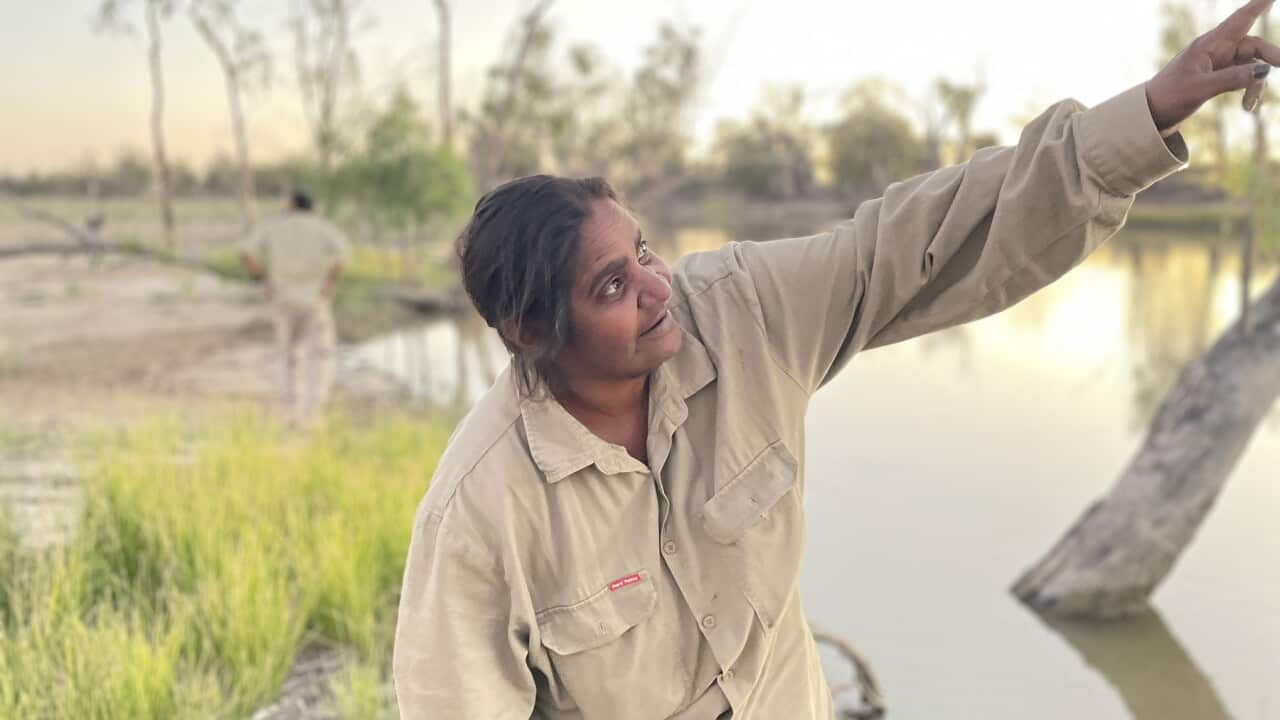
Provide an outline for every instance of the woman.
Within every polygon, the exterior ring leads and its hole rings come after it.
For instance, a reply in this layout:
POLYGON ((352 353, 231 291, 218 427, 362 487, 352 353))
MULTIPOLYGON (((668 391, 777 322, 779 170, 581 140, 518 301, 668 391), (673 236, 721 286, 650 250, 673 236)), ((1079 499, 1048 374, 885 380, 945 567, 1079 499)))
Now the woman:
POLYGON ((808 400, 853 354, 998 312, 1059 277, 1120 228, 1136 193, 1183 166, 1188 155, 1176 127, 1207 100, 1230 90, 1259 85, 1280 50, 1245 33, 1269 3, 1255 0, 1183 51, 1151 80, 1089 110, 1070 100, 1051 107, 1025 129, 1016 147, 983 149, 969 162, 893 185, 833 231, 807 238, 740 244, 687 257, 672 270, 646 246, 642 230, 605 181, 533 176, 503 185, 481 199, 460 241, 465 287, 483 318, 499 331, 514 359, 511 366, 457 428, 417 514, 401 598, 394 667, 400 711, 405 718, 830 718, 831 700, 796 589, 804 538, 803 417, 808 400))

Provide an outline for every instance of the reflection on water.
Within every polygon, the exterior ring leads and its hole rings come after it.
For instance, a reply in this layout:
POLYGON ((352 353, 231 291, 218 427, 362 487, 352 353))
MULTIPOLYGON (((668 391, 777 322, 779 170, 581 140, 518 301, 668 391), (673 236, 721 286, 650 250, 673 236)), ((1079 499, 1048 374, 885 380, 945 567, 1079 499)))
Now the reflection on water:
POLYGON ((395 333, 368 341, 348 350, 344 357, 344 362, 376 369, 395 377, 414 398, 440 408, 453 411, 469 408, 493 382, 507 361, 507 353, 500 340, 473 311, 453 317, 443 317, 427 323, 415 330, 395 333))
POLYGON ((1220 699, 1211 681, 1200 669, 1166 624, 1158 611, 1150 610, 1134 617, 1110 622, 1093 622, 1050 620, 1046 624, 1078 652, 1086 664, 1104 677, 1118 693, 1134 720, 1168 720, 1172 718, 1185 718, 1199 720, 1229 720, 1231 716, 1220 699))
MULTIPOLYGON (((814 399, 808 415, 808 548, 801 580, 806 613, 817 623, 852 641, 872 660, 890 701, 890 718, 1116 718, 1206 720, 1229 717, 1280 720, 1280 533, 1274 532, 1280 508, 1280 412, 1258 433, 1198 537, 1155 598, 1161 610, 1117 625, 1046 625, 1031 619, 1007 593, 1007 586, 1117 477, 1179 371, 1239 316, 1241 287, 1239 255, 1232 246, 1126 231, 1062 280, 998 316, 862 355, 814 399)), ((353 348, 348 358, 393 373, 415 396, 443 408, 467 408, 507 363, 505 349, 477 317, 437 321, 353 348)), ((684 229, 653 241, 668 258, 719 246, 729 238, 719 229, 684 229)), ((1276 264, 1259 263, 1252 287, 1260 294, 1276 274, 1276 264)))

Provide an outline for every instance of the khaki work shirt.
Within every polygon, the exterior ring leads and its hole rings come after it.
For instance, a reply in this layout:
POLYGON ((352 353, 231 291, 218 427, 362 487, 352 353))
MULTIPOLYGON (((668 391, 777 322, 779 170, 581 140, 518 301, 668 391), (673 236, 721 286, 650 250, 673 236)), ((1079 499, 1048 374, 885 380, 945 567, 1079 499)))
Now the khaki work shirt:
POLYGON ((326 277, 335 266, 345 262, 349 253, 349 244, 344 234, 333 224, 311 212, 290 211, 281 215, 261 221, 241 242, 240 251, 250 255, 265 265, 268 284, 275 300, 290 306, 307 307, 323 303, 322 291, 326 277))
POLYGON ((1122 226, 1134 194, 1184 165, 1187 151, 1179 137, 1160 138, 1140 86, 1088 110, 1073 100, 1056 103, 1024 130, 1016 147, 981 149, 971 161, 892 185, 832 231, 805 238, 738 244, 684 258, 675 265, 671 311, 685 334, 683 349, 651 374, 647 466, 590 432, 553 400, 521 400, 506 371, 455 431, 416 515, 399 610, 393 674, 404 719, 712 719, 728 709, 739 719, 831 718, 831 700, 797 590, 805 536, 804 417, 811 394, 856 353, 985 316, 1010 306, 1065 273, 1122 226))

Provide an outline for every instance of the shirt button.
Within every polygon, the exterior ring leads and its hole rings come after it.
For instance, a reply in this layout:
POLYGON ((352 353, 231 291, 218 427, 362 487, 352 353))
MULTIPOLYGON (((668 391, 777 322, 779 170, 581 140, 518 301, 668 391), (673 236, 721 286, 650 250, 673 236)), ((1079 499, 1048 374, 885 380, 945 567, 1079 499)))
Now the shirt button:
POLYGON ((671 555, 676 553, 677 547, 675 542, 671 540, 667 540, 667 541, 663 543, 662 550, 664 554, 671 555))
POLYGON ((734 676, 734 672, 732 668, 729 668, 724 671, 721 676, 724 681, 729 681, 733 680, 734 676))
POLYGON ((713 629, 716 625, 716 620, 714 615, 707 614, 703 617, 701 621, 702 627, 706 629, 713 629))

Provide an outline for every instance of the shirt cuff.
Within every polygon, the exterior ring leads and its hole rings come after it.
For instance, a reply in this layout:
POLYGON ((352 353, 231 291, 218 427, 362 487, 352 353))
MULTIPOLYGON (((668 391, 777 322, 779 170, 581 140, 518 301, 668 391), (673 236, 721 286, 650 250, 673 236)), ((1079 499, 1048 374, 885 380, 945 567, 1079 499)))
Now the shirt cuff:
POLYGON ((1079 124, 1084 159, 1098 175, 1106 188, 1116 195, 1127 196, 1136 194, 1162 179, 1187 166, 1188 149, 1179 133, 1163 138, 1156 127, 1147 101, 1144 82, 1082 113, 1079 124))

